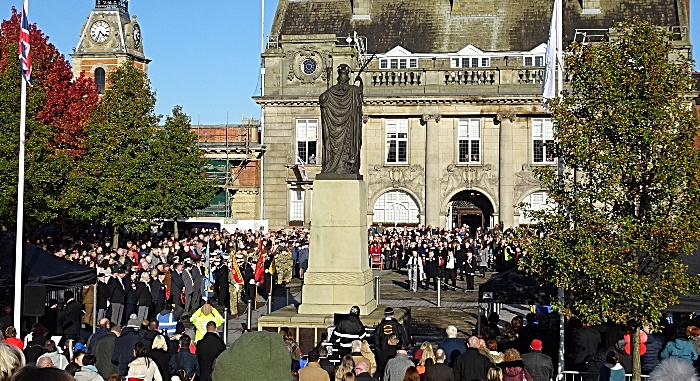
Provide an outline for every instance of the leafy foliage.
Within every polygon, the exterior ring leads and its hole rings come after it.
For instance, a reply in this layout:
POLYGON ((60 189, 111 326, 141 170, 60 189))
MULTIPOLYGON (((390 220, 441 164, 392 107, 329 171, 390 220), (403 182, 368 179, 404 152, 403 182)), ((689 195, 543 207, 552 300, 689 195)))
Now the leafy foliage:
MULTIPOLYGON (((56 221, 63 213, 59 201, 69 172, 74 162, 82 152, 82 138, 83 128, 98 100, 96 88, 88 79, 80 78, 73 80, 71 69, 66 59, 33 23, 30 27, 30 39, 32 46, 34 87, 29 89, 27 95, 26 145, 25 162, 25 221, 32 223, 56 221)), ((8 227, 16 222, 20 110, 20 91, 21 83, 17 54, 18 48, 20 16, 13 7, 11 18, 0 25, 0 125, 3 131, 0 135, 0 217, 1 225, 8 227)))
POLYGON ((213 197, 214 187, 207 181, 203 170, 206 160, 197 146, 197 138, 190 130, 190 120, 179 107, 174 108, 172 116, 168 116, 163 127, 158 127, 159 117, 154 114, 155 97, 146 74, 127 62, 109 75, 107 90, 86 130, 86 153, 72 174, 66 201, 74 218, 81 221, 106 224, 138 231, 144 230, 152 221, 166 218, 189 217, 198 209, 204 207, 213 197))
POLYGON ((592 323, 607 321, 657 325, 666 307, 678 303, 680 295, 697 292, 697 280, 680 261, 683 255, 693 252, 700 237, 700 154, 692 145, 699 123, 690 109, 689 91, 692 87, 691 62, 675 53, 668 35, 648 23, 636 21, 632 24, 619 24, 609 40, 598 44, 571 47, 565 63, 572 91, 561 99, 549 103, 556 132, 556 150, 567 166, 561 179, 553 168, 539 169, 538 175, 553 202, 552 208, 533 213, 545 235, 530 234, 523 239, 529 256, 522 266, 526 272, 543 282, 551 282, 566 291, 565 309, 592 323))
POLYGON ((70 182, 65 198, 71 214, 76 220, 143 229, 148 225, 148 217, 141 207, 143 203, 141 193, 146 183, 145 178, 151 174, 145 170, 149 165, 148 149, 155 133, 154 127, 158 121, 158 117, 154 114, 155 94, 151 90, 146 74, 126 62, 108 76, 109 86, 85 130, 86 136, 85 142, 86 152, 76 169, 71 175, 70 182))
POLYGON ((181 107, 177 106, 173 109, 172 115, 166 117, 164 127, 156 129, 155 136, 149 151, 151 157, 148 171, 159 175, 148 178, 144 190, 143 199, 144 203, 143 208, 148 215, 154 218, 173 218, 192 216, 196 211, 205 207, 214 197, 214 184, 207 180, 204 171, 207 160, 197 145, 198 138, 191 130, 191 119, 183 112, 181 107))

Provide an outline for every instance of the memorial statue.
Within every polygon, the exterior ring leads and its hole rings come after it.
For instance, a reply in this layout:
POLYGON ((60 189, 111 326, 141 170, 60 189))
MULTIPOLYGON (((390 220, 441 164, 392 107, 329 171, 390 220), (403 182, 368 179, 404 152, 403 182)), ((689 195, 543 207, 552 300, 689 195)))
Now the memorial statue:
POLYGON ((354 81, 359 82, 359 86, 350 83, 350 67, 344 63, 338 66, 338 82, 323 93, 319 98, 321 110, 323 147, 322 172, 317 178, 337 178, 350 177, 359 175, 360 163, 360 151, 362 143, 362 122, 363 84, 359 74, 354 81))

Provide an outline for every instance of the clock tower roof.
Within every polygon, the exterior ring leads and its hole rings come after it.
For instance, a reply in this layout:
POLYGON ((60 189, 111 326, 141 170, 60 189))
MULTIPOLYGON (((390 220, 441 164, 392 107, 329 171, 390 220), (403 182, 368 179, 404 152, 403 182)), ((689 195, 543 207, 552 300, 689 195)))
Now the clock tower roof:
POLYGON ((144 55, 141 28, 136 19, 136 15, 130 16, 128 8, 128 0, 95 0, 95 6, 82 27, 78 44, 73 50, 73 57, 111 54, 124 55, 136 61, 150 62, 144 55))

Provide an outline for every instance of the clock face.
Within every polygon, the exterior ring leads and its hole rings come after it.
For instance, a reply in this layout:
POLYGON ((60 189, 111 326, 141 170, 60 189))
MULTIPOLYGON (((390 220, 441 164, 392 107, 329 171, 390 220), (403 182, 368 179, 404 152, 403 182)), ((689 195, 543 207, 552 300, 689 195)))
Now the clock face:
POLYGON ((135 46, 140 46, 141 42, 141 33, 140 26, 137 24, 135 24, 133 28, 133 30, 132 35, 135 46))
POLYGON ((317 68, 317 64, 315 60, 312 58, 307 58, 302 61, 302 62, 301 66, 303 73, 307 75, 311 75, 316 72, 317 68))
POLYGON ((90 35, 93 41, 100 43, 104 42, 109 38, 110 30, 110 26, 106 21, 100 20, 92 24, 90 31, 90 35))

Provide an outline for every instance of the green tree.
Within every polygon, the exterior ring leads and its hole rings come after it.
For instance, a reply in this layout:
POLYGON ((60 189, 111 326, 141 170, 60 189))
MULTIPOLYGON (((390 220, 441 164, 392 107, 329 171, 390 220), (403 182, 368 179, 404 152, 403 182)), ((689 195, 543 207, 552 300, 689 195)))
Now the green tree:
POLYGON ((133 66, 131 62, 125 62, 108 76, 108 88, 95 111, 92 119, 85 129, 85 145, 86 153, 70 176, 70 183, 64 199, 72 217, 79 221, 112 225, 114 229, 114 240, 117 244, 119 228, 127 228, 139 231, 146 229, 149 224, 149 216, 144 208, 145 200, 144 190, 149 183, 148 178, 159 174, 150 172, 150 147, 157 133, 155 128, 159 119, 154 112, 156 98, 146 74, 133 66))
POLYGON ((175 235, 177 239, 177 217, 192 217, 197 210, 204 208, 213 199, 215 190, 214 184, 207 180, 204 168, 207 162, 202 150, 197 146, 198 138, 191 130, 191 120, 182 110, 181 106, 176 106, 161 128, 156 129, 153 141, 149 151, 150 156, 149 171, 155 175, 148 178, 141 201, 146 214, 156 219, 171 218, 175 223, 175 235))
POLYGON ((530 214, 546 232, 543 237, 526 230, 523 239, 528 254, 521 267, 541 282, 551 282, 565 291, 564 310, 594 324, 605 321, 630 323, 633 329, 632 342, 634 380, 640 380, 639 331, 642 325, 656 326, 667 306, 677 304, 680 296, 697 290, 697 280, 680 261, 684 254, 695 251, 694 243, 700 240, 700 154, 692 145, 699 124, 690 107, 693 82, 690 75, 692 62, 676 53, 670 35, 645 22, 636 21, 632 24, 617 24, 615 33, 605 42, 583 46, 573 44, 565 61, 571 89, 563 98, 549 103, 556 133, 556 150, 567 166, 561 178, 553 168, 539 169, 538 175, 553 202, 551 208, 530 214))
MULTIPOLYGON (((84 127, 97 103, 97 90, 93 82, 83 77, 73 78, 69 63, 34 23, 29 28, 32 49, 34 86, 27 91, 27 100, 25 168, 25 193, 24 212, 25 222, 30 224, 55 222, 66 214, 60 203, 70 170, 82 151, 82 136, 84 127)), ((0 23, 0 127, 3 131, 0 135, 0 227, 11 228, 16 222, 17 192, 19 151, 20 99, 21 80, 17 55, 20 24, 20 15, 13 7, 11 18, 0 23)))

